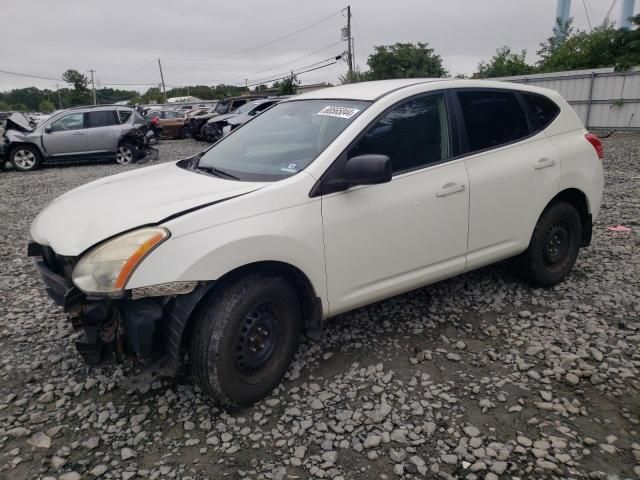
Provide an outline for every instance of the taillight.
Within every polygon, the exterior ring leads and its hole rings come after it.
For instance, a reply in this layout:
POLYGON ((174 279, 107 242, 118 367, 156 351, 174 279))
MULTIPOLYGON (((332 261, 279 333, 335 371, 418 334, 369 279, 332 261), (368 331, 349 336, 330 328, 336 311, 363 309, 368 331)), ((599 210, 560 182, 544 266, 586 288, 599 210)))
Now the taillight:
POLYGON ((601 161, 604 157, 604 150, 602 142, 598 137, 598 136, 592 133, 586 133, 585 136, 586 140, 593 146, 596 151, 598 157, 601 161))

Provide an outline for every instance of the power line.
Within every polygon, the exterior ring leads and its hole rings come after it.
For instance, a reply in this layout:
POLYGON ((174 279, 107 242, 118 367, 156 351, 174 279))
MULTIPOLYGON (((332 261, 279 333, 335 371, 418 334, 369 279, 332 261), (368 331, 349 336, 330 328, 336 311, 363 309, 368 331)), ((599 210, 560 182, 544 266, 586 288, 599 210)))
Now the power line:
POLYGON ((591 22, 587 8, 586 0, 582 0, 582 1, 586 16, 590 31, 592 31, 592 26, 591 22))
MULTIPOLYGON (((334 56, 303 66, 297 68, 292 71, 298 71, 296 70, 304 69, 316 66, 320 64, 325 63, 332 60, 337 60, 341 56, 334 56)), ((253 83, 263 83, 271 81, 269 80, 265 80, 274 76, 285 76, 290 75, 291 71, 287 72, 275 73, 267 77, 256 78, 250 81, 253 83)))
POLYGON ((247 75, 249 77, 257 74, 266 72, 277 69, 290 64, 309 57, 342 43, 342 40, 340 40, 325 47, 319 49, 290 61, 284 63, 276 66, 258 71, 247 75))
POLYGON ((333 62, 320 66, 302 71, 291 72, 290 74, 276 78, 271 79, 266 81, 262 81, 258 83, 248 83, 246 86, 248 87, 255 86, 266 83, 270 83, 276 81, 288 78, 291 74, 298 75, 325 68, 338 63, 335 59, 333 62))
POLYGON ((317 21, 290 33, 277 38, 259 45, 251 47, 231 53, 215 57, 211 57, 199 59, 181 59, 176 62, 189 62, 198 61, 196 62, 211 60, 217 60, 239 55, 252 51, 254 51, 264 47, 272 45, 280 41, 291 37, 309 29, 329 19, 342 13, 343 9, 342 9, 334 13, 317 21))
POLYGON ((2 70, 0 70, 0 73, 3 73, 11 75, 24 77, 40 79, 47 80, 56 81, 65 81, 60 78, 54 78, 35 75, 8 71, 2 70))

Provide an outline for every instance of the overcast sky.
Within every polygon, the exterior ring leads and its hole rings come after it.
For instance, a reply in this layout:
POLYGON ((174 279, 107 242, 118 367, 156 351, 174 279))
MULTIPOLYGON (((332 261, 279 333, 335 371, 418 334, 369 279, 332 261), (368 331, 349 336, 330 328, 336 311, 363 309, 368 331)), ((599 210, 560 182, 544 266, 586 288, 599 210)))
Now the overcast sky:
MULTIPOLYGON (((230 55, 266 43, 330 16, 346 6, 348 0, 272 0, 268 2, 224 0, 119 0, 97 1, 75 0, 23 0, 2 3, 2 41, 0 45, 0 70, 57 78, 69 67, 84 72, 94 68, 96 78, 103 85, 115 83, 159 83, 157 57, 161 57, 167 86, 228 83, 240 84, 272 78, 291 69, 298 69, 340 54, 347 47, 344 42, 331 46, 340 40, 340 29, 347 20, 339 13, 298 34, 266 46, 235 55, 230 55)), ((517 50, 527 49, 529 61, 534 61, 538 44, 552 33, 557 0, 351 0, 356 63, 366 70, 366 59, 373 46, 398 42, 427 42, 442 56, 446 68, 453 74, 474 72, 479 60, 490 58, 499 46, 508 45, 517 50)), ((339 75, 346 71, 346 63, 340 62, 335 65, 299 76, 303 83, 336 82, 339 75)), ((55 88, 55 81, 29 79, 0 73, 0 90, 30 86, 55 88)), ((585 0, 592 25, 602 22, 613 0, 585 0)), ((588 23, 583 0, 573 0, 571 12, 577 27, 587 29, 588 23)), ((619 0, 610 18, 617 21, 619 16, 619 0)), ((145 86, 131 87, 146 90, 145 86)))

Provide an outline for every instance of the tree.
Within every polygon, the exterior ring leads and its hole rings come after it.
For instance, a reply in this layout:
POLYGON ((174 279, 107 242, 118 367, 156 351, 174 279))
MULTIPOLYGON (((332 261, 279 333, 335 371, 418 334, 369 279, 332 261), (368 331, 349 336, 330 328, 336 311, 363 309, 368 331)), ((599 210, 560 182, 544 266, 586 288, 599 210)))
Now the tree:
POLYGON ((526 49, 520 53, 514 52, 507 46, 503 46, 497 50, 495 54, 488 62, 482 61, 478 66, 478 71, 473 78, 486 78, 522 75, 528 74, 534 72, 534 67, 527 64, 525 59, 526 55, 526 49))
POLYGON ((279 89, 278 94, 281 95, 293 95, 297 92, 297 87, 300 83, 296 75, 292 72, 289 77, 283 79, 278 86, 279 89))
POLYGON ((356 83, 366 81, 369 79, 369 72, 361 72, 357 67, 352 73, 348 72, 340 76, 339 79, 340 83, 343 84, 356 83))
POLYGON ((10 108, 9 104, 3 100, 0 100, 0 111, 8 111, 10 108))
POLYGON ((76 70, 70 69, 63 73, 62 79, 73 86, 73 91, 69 100, 72 106, 75 106, 89 103, 89 92, 87 87, 88 83, 87 77, 76 70))
POLYGON ((616 57, 616 61, 615 66, 616 70, 627 70, 632 67, 640 64, 640 15, 636 15, 631 19, 631 23, 637 28, 633 29, 619 29, 613 47, 616 57))
POLYGON ((41 112, 49 113, 54 111, 55 109, 55 105, 54 103, 50 101, 45 99, 40 102, 38 110, 41 112))
POLYGON ((617 60, 616 43, 620 37, 620 32, 609 22, 601 25, 588 32, 573 29, 569 21, 564 26, 556 25, 555 34, 545 42, 540 44, 538 68, 541 72, 549 72, 582 69, 589 69, 615 66, 617 60), (558 30, 562 28, 566 30, 561 35, 558 30))
POLYGON ((428 43, 419 43, 415 44, 409 43, 398 43, 388 46, 376 46, 374 53, 369 56, 367 63, 370 69, 367 73, 368 79, 375 80, 399 78, 434 77, 443 77, 448 76, 447 70, 443 67, 441 57, 435 53, 433 49, 428 47, 428 43))

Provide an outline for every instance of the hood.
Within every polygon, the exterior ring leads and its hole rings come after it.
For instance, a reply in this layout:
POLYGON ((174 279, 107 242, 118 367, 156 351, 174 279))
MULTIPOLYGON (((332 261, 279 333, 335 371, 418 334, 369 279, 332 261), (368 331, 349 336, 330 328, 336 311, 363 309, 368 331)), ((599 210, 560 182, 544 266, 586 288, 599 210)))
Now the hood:
POLYGON ((183 169, 173 162, 139 169, 98 180, 72 190, 56 199, 37 215, 31 226, 31 235, 36 242, 49 246, 60 255, 75 256, 105 239, 125 231, 144 225, 160 223, 169 217, 204 206, 254 191, 263 187, 266 183, 244 182, 223 179, 183 169))
POLYGON ((230 114, 226 114, 218 115, 210 119, 207 123, 211 123, 228 120, 228 119, 236 117, 239 114, 228 113, 230 114))
POLYGON ((232 125, 241 125, 245 123, 255 117, 247 114, 238 114, 231 118, 226 122, 232 125))
POLYGON ((31 132, 35 129, 31 125, 28 119, 21 113, 14 113, 6 119, 6 125, 5 130, 17 130, 23 132, 31 132))

